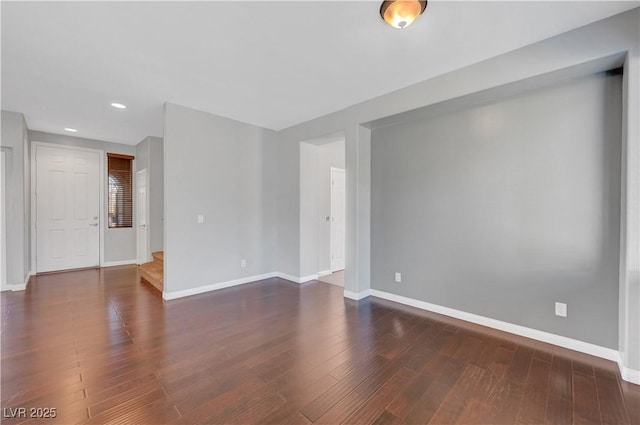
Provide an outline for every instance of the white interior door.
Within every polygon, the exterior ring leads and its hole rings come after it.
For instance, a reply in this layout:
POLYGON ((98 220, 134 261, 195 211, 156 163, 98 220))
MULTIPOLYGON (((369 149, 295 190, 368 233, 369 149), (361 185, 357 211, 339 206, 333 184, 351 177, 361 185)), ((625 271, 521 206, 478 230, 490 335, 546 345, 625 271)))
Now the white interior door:
POLYGON ((330 197, 331 207, 330 236, 330 267, 332 272, 344 269, 345 261, 345 170, 331 167, 331 193, 330 197))
POLYGON ((100 153, 96 151, 79 150, 36 145, 36 272, 43 272, 99 266, 100 246, 100 153))
POLYGON ((142 264, 150 261, 148 230, 148 201, 147 178, 147 168, 136 172, 136 190, 137 226, 136 230, 137 246, 137 263, 142 264))

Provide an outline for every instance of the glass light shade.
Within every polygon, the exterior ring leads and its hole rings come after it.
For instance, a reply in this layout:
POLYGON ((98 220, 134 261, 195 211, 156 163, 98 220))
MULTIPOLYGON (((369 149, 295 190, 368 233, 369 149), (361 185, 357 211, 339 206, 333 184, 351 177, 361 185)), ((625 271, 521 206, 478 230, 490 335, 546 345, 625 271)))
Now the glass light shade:
POLYGON ((407 27, 412 24, 415 19, 426 10, 427 1, 407 0, 395 0, 391 1, 383 1, 380 9, 380 13, 383 19, 390 25, 395 28, 402 29, 407 27))

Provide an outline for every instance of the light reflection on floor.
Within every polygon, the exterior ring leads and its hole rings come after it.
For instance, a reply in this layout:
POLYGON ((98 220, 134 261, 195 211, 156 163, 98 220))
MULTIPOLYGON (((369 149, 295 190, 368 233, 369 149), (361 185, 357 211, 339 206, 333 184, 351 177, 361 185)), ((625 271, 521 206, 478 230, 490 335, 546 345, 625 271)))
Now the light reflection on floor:
POLYGON ((323 276, 321 276, 316 280, 331 284, 344 287, 344 270, 340 270, 331 274, 323 276))

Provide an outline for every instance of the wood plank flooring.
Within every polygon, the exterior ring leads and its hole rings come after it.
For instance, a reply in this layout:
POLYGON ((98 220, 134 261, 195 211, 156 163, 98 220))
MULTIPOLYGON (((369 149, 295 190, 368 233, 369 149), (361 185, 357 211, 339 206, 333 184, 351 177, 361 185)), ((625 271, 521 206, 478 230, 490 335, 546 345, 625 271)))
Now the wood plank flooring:
POLYGON ((318 282, 319 281, 344 287, 344 284, 345 274, 344 270, 340 270, 327 275, 321 276, 318 278, 318 282))
POLYGON ((374 298, 356 302, 344 299, 340 287, 319 282, 298 285, 277 278, 164 303, 157 290, 139 283, 135 266, 35 276, 25 292, 1 293, 1 400, 3 412, 2 424, 327 424, 640 424, 640 387, 621 381, 615 363, 374 298), (47 419, 29 417, 29 408, 56 408, 57 418, 47 419), (27 408, 27 417, 9 417, 21 407, 27 408))

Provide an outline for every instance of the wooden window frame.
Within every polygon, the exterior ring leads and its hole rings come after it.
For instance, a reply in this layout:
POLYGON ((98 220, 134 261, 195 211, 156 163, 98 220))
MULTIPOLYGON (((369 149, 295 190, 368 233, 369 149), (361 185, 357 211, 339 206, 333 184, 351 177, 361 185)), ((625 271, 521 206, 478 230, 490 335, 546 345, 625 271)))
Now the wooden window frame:
POLYGON ((135 157, 134 156, 115 153, 107 153, 107 220, 109 229, 133 228, 133 206, 134 190, 133 177, 134 171, 133 169, 135 157), (128 169, 124 166, 122 160, 128 161, 128 169))

